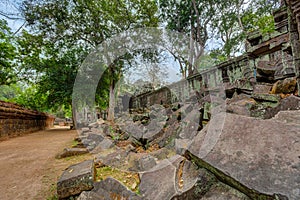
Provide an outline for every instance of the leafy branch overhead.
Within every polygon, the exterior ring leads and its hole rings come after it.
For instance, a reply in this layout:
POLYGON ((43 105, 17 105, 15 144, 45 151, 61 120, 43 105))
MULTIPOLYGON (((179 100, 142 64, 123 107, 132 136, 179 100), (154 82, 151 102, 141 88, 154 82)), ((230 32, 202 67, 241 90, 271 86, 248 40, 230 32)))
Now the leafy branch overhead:
MULTIPOLYGON (((39 53, 39 57, 40 63, 35 70, 40 70, 43 75, 40 80, 41 85, 40 89, 44 92, 49 91, 49 103, 53 104, 66 102, 71 104, 71 95, 76 73, 79 66, 89 51, 97 46, 107 39, 117 34, 130 29, 158 25, 158 19, 156 15, 157 7, 154 1, 148 0, 144 1, 140 0, 112 0, 108 1, 56 0, 48 0, 40 1, 34 0, 24 1, 23 7, 22 7, 26 21, 30 28, 36 32, 36 37, 42 38, 40 45, 43 49, 39 53)), ((99 105, 107 105, 107 92, 102 91, 110 91, 108 106, 114 107, 113 97, 116 81, 120 78, 121 68, 125 65, 121 58, 118 61, 109 66, 109 70, 103 75, 107 76, 100 79, 106 84, 99 84, 97 101, 99 105), (106 85, 106 89, 102 87, 106 85)), ((109 115, 114 115, 112 110, 109 115)))
POLYGON ((0 50, 1 48, 0 55, 0 86, 3 85, 8 85, 15 82, 16 80, 16 74, 14 70, 15 65, 14 60, 16 56, 16 50, 12 36, 12 33, 5 20, 0 20, 0 50))
MULTIPOLYGON (((227 0, 223 1, 213 0, 170 0, 160 0, 161 18, 166 22, 169 29, 190 35, 190 36, 196 43, 194 44, 195 48, 198 46, 200 50, 205 49, 218 54, 214 57, 223 61, 245 51, 245 39, 248 32, 259 29, 264 34, 271 33, 274 29, 274 23, 272 15, 272 11, 280 6, 280 0, 274 0, 269 1, 265 0, 227 0)), ((204 51, 195 51, 194 60, 201 59, 200 57, 204 54, 204 51)), ((196 64, 193 68, 197 69, 199 62, 189 60, 189 63, 196 64)), ((186 61, 182 61, 179 55, 175 57, 185 66, 186 61)), ((184 67, 182 67, 182 71, 184 71, 184 67)))

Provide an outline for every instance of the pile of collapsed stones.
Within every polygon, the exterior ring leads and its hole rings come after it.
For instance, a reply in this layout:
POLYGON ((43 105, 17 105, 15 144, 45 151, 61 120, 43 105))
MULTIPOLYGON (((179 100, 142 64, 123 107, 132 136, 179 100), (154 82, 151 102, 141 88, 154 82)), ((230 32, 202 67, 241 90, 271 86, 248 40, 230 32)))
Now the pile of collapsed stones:
POLYGON ((247 94, 235 92, 232 98, 221 101, 217 104, 213 102, 215 97, 203 97, 206 101, 200 101, 167 105, 153 105, 144 114, 134 113, 124 113, 113 123, 101 120, 79 130, 79 140, 85 148, 66 149, 60 157, 90 152, 94 155, 94 160, 90 160, 71 166, 65 170, 57 184, 57 192, 59 199, 67 199, 74 196, 79 200, 94 199, 202 199, 288 199, 293 200, 300 199, 300 102, 300 98, 296 96, 296 83, 291 79, 287 79, 273 85, 267 84, 256 85, 252 94, 247 94), (95 167, 108 166, 130 172, 138 173, 140 181, 136 187, 138 192, 134 192, 120 181, 113 178, 107 178, 101 181, 95 181, 95 167))

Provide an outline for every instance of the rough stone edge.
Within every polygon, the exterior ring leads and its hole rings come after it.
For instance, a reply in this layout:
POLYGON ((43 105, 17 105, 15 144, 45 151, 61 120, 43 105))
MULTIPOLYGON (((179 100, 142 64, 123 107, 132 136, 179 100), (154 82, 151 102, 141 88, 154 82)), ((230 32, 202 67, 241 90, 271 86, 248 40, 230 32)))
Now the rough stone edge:
POLYGON ((230 186, 246 195, 250 198, 254 200, 288 200, 288 198, 287 197, 280 194, 272 194, 274 195, 264 194, 259 192, 253 189, 251 189, 236 180, 215 167, 194 155, 188 150, 186 150, 183 156, 185 157, 189 160, 194 163, 198 166, 207 170, 216 176, 218 180, 219 180, 223 183, 230 186))

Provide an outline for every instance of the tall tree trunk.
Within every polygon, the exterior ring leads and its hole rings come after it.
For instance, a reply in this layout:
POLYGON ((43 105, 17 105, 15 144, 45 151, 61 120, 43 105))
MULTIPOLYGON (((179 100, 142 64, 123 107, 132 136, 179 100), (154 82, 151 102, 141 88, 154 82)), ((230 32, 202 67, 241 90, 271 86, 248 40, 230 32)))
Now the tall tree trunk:
POLYGON ((193 37, 193 27, 191 28, 190 37, 190 44, 189 42, 190 48, 189 54, 188 65, 188 75, 186 76, 190 76, 193 75, 193 71, 194 59, 195 49, 193 37))
POLYGON ((112 78, 110 86, 109 97, 109 101, 108 116, 107 118, 108 120, 113 122, 114 120, 114 116, 115 100, 115 80, 112 78))
POLYGON ((72 129, 75 129, 75 131, 78 127, 77 126, 76 111, 75 107, 71 104, 72 110, 72 119, 73 125, 72 129))
POLYGON ((178 62, 180 66, 180 70, 182 75, 182 79, 186 79, 187 78, 186 75, 186 68, 183 63, 183 61, 178 60, 178 62))

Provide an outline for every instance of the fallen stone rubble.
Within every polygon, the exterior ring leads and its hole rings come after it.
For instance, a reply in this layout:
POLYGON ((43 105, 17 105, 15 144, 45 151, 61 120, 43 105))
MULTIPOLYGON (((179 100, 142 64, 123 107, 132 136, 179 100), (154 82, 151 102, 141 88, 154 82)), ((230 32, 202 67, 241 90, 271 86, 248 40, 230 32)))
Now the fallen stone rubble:
MULTIPOLYGON (((196 199, 266 199, 296 200, 300 198, 300 184, 299 180, 300 168, 300 122, 299 97, 291 95, 283 99, 280 99, 275 108, 279 106, 284 111, 278 111, 274 117, 267 119, 252 117, 249 112, 236 114, 226 108, 224 112, 212 115, 209 122, 205 124, 203 129, 199 130, 199 112, 198 105, 189 104, 177 109, 166 108, 168 114, 158 122, 164 125, 152 138, 145 138, 142 134, 139 136, 121 128, 126 123, 128 127, 131 115, 118 120, 114 125, 107 122, 91 125, 87 128, 81 129, 79 137, 94 156, 94 161, 87 161, 66 169, 57 185, 58 197, 62 199, 77 195, 79 199, 196 199), (137 192, 133 192, 119 180, 108 178, 96 183, 93 170, 95 166, 99 167, 108 166, 126 171, 139 173, 140 181, 137 192), (191 112, 184 112, 188 108, 191 112)), ((250 96, 239 95, 233 99, 227 100, 226 104, 250 108, 245 102, 252 104, 256 100, 250 96)), ((143 124, 139 121, 131 122, 131 124, 147 127, 147 123, 143 124)), ((262 100, 261 104, 269 100, 262 100)))

